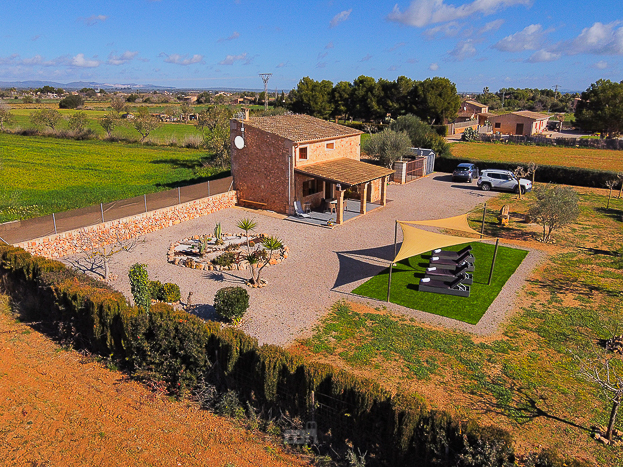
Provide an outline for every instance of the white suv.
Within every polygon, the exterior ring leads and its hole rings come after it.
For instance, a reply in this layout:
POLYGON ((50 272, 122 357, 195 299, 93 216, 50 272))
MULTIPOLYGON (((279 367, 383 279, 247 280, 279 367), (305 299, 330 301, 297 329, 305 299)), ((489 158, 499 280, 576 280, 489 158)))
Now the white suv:
POLYGON ((510 171, 506 170, 487 169, 482 171, 477 183, 481 190, 486 191, 493 189, 507 191, 518 192, 518 188, 520 185, 522 189, 522 193, 533 190, 531 181, 523 178, 518 181, 514 174, 510 171))

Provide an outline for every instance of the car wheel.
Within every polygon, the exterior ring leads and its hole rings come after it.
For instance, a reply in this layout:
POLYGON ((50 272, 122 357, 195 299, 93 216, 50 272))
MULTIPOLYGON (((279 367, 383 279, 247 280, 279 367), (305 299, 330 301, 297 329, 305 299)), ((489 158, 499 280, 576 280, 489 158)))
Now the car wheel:
POLYGON ((482 183, 480 188, 481 188, 482 191, 490 191, 491 189, 491 185, 488 183, 482 183))

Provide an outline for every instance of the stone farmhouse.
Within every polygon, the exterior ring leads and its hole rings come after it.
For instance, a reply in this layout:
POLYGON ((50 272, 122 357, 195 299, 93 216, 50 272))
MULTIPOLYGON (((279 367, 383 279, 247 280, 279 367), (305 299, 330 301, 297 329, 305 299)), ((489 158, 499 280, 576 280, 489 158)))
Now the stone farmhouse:
POLYGON ((485 122, 493 115, 488 112, 489 109, 487 105, 482 104, 472 100, 466 100, 461 103, 461 106, 459 112, 457 116, 456 122, 460 122, 474 120, 478 119, 478 125, 485 125, 485 122))
POLYGON ((492 125, 494 134, 498 132, 504 134, 529 136, 542 133, 547 130, 547 124, 550 116, 545 114, 529 111, 520 111, 502 115, 492 116, 488 118, 492 125))
POLYGON ((291 215, 295 213, 295 201, 299 202, 302 208, 318 210, 336 210, 336 223, 342 223, 345 194, 352 199, 360 199, 360 214, 366 214, 366 203, 386 204, 386 187, 388 178, 393 170, 360 161, 360 139, 361 131, 305 115, 286 115, 250 118, 246 110, 244 118, 230 120, 232 153, 231 166, 234 188, 239 194, 239 202, 291 215))

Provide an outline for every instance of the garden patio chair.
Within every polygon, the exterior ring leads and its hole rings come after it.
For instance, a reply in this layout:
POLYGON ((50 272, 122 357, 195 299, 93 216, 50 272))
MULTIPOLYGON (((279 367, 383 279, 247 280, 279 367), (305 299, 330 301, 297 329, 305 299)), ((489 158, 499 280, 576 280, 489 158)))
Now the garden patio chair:
POLYGON ((294 207, 296 216, 299 217, 307 218, 311 217, 310 214, 305 213, 301 207, 301 205, 300 201, 294 201, 294 207))
POLYGON ((421 278, 419 285, 419 290, 421 291, 465 297, 469 297, 470 293, 470 286, 461 283, 461 278, 457 278, 450 282, 444 281, 437 281, 430 278, 421 278))

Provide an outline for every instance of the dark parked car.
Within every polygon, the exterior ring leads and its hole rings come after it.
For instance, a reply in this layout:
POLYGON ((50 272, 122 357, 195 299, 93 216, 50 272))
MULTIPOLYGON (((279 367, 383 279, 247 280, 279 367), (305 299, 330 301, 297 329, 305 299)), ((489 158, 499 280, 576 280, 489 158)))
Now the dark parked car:
POLYGON ((475 179, 478 179, 479 175, 479 170, 474 164, 470 163, 460 163, 452 173, 452 181, 466 181, 470 183, 475 179))

